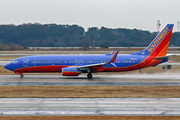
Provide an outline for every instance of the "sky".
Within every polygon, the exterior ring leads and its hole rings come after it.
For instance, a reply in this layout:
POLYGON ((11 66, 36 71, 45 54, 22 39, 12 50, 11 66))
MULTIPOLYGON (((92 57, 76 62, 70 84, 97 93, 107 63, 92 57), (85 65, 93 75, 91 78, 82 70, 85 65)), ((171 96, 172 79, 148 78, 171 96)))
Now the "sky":
POLYGON ((174 32, 178 31, 177 22, 180 21, 180 17, 179 13, 180 7, 180 0, 0 0, 0 24, 12 24, 19 25, 25 23, 34 23, 49 24, 53 23, 60 24, 68 24, 70 25, 75 24, 81 26, 86 30, 90 27, 96 27, 100 28, 102 27, 113 28, 121 28, 134 29, 134 28, 143 30, 147 30, 153 32, 157 31, 157 20, 160 19, 161 26, 160 29, 161 31, 165 25, 169 23, 174 24, 174 32))

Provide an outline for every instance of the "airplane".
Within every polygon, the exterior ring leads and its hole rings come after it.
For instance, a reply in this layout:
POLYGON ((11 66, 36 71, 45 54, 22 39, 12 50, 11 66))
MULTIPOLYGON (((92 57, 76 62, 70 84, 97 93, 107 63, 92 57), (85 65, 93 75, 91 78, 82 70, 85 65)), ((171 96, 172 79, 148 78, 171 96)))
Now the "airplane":
POLYGON ((63 76, 78 76, 82 73, 87 73, 87 78, 90 79, 92 78, 92 73, 103 72, 119 72, 135 70, 149 67, 153 66, 157 66, 157 65, 168 61, 169 57, 173 57, 170 55, 166 55, 167 53, 168 48, 173 28, 174 24, 167 24, 165 27, 155 38, 149 45, 147 48, 141 51, 132 54, 126 55, 118 55, 119 50, 118 52, 113 51, 111 54, 99 55, 51 55, 31 56, 27 56, 18 58, 7 64, 3 67, 5 68, 12 71, 16 74, 20 74, 20 78, 24 77, 23 73, 33 73, 54 72, 61 72, 63 76))

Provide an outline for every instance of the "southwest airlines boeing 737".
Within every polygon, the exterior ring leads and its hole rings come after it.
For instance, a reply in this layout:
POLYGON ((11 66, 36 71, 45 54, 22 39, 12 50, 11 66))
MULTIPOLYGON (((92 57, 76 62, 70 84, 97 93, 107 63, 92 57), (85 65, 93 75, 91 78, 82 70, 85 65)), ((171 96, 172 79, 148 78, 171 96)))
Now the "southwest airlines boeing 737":
POLYGON ((64 76, 78 76, 82 73, 88 73, 87 76, 89 79, 92 78, 92 73, 103 72, 118 72, 134 70, 145 68, 158 65, 159 64, 165 62, 167 62, 170 56, 166 56, 172 32, 174 24, 167 24, 167 25, 155 38, 145 50, 128 55, 118 55, 118 51, 114 53, 102 55, 58 55, 54 56, 50 55, 46 56, 31 56, 21 57, 13 60, 9 63, 4 66, 7 69, 12 71, 16 74, 20 74, 21 79, 22 78, 24 77, 23 73, 33 73, 40 72, 38 73, 47 72, 62 72, 63 77, 64 76))

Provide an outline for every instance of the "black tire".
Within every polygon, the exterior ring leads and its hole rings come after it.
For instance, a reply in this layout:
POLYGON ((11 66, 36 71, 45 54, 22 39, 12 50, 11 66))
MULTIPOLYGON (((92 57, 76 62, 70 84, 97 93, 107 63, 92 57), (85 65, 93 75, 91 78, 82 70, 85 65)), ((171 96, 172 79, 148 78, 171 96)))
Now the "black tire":
POLYGON ((92 78, 92 74, 90 73, 88 73, 87 76, 88 79, 91 79, 92 78))
POLYGON ((24 78, 24 75, 22 74, 21 73, 20 78, 24 78))

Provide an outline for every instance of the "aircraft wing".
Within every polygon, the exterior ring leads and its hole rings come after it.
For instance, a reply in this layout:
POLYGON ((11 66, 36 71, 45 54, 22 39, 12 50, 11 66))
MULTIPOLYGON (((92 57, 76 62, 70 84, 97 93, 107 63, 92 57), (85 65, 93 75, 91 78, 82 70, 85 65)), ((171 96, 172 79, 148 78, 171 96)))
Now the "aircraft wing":
MULTIPOLYGON (((109 62, 103 63, 92 64, 86 65, 78 66, 79 69, 84 68, 90 67, 101 66, 108 64, 116 65, 112 63, 116 62, 115 61, 117 57, 119 51, 117 51, 113 56, 109 62)), ((116 66, 115 65, 115 67, 116 67, 116 66)))

